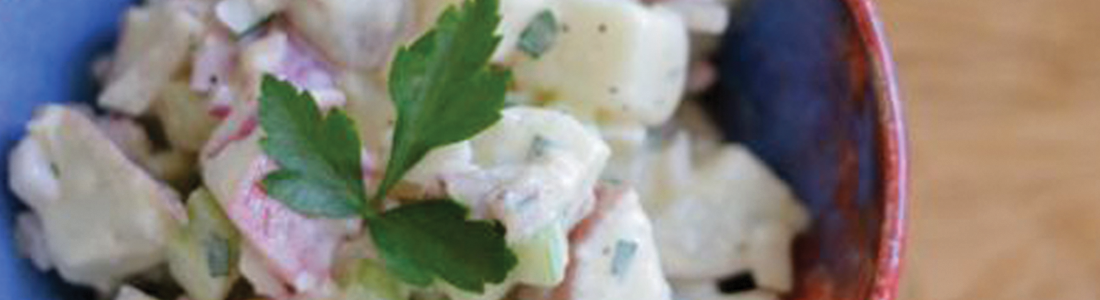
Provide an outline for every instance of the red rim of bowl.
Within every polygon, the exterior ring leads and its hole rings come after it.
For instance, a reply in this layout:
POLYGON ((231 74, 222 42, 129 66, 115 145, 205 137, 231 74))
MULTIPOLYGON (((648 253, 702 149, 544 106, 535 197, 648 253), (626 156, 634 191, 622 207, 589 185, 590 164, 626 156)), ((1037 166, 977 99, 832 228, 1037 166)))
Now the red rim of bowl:
POLYGON ((879 18, 873 0, 845 0, 856 23, 858 33, 870 55, 876 94, 879 101, 878 121, 883 127, 880 138, 883 142, 883 171, 885 187, 884 223, 881 232, 882 239, 878 251, 877 269, 870 299, 879 300, 896 300, 900 286, 900 278, 906 241, 907 212, 909 191, 908 151, 904 117, 895 68, 882 23, 879 18))

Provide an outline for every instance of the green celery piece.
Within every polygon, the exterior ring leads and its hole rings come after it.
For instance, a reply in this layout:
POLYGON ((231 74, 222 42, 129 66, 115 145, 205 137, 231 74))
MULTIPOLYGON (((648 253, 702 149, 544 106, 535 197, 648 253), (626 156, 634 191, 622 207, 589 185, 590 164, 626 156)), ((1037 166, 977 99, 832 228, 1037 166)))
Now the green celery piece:
POLYGON ((239 276, 236 264, 239 259, 241 238, 235 227, 225 215, 220 206, 211 194, 202 187, 190 195, 187 202, 188 224, 170 238, 165 252, 168 260, 169 272, 193 300, 223 300, 239 276))

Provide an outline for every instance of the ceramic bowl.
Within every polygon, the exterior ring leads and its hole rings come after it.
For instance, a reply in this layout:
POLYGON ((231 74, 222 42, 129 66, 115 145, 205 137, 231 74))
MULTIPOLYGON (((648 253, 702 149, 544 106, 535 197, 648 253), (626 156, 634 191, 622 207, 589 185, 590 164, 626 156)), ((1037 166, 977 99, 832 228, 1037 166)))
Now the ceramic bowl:
POLYGON ((711 94, 709 110, 729 140, 743 142, 756 152, 788 182, 810 210, 814 220, 810 232, 796 241, 797 288, 791 299, 812 300, 854 299, 895 300, 904 249, 908 182, 905 131, 894 66, 872 0, 746 0, 746 4, 733 15, 734 22, 724 37, 721 52, 715 59, 720 69, 720 84, 711 94))
MULTIPOLYGON (((865 0, 744 0, 744 5, 733 14, 733 24, 723 38, 721 53, 715 58, 720 70, 720 83, 711 93, 707 106, 730 140, 742 142, 754 150, 788 182, 811 210, 814 221, 811 231, 796 241, 797 288, 790 299, 859 299, 894 300, 904 245, 907 185, 904 128, 893 67, 872 2, 865 0)), ((49 102, 89 101, 97 92, 89 74, 91 58, 110 50, 116 40, 118 21, 131 0, 37 0, 33 1, 0 1, 0 156, 4 158, 16 141, 25 134, 24 126, 36 106, 49 102)), ((15 212, 23 209, 7 187, 7 161, 0 169, 0 283, 0 299, 41 300, 86 299, 89 293, 63 284, 54 273, 39 273, 16 254, 12 236, 15 212)))

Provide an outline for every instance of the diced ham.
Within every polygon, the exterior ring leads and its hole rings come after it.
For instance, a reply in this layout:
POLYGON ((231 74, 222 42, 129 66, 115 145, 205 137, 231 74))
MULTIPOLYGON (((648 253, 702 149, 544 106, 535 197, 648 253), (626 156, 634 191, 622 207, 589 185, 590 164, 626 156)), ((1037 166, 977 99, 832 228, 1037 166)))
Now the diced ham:
POLYGON ((413 16, 413 1, 399 0, 312 0, 308 1, 289 1, 286 15, 289 21, 302 32, 304 37, 314 43, 320 51, 339 65, 357 70, 370 71, 384 67, 394 49, 394 45, 409 29, 413 16))
POLYGON ((279 78, 290 82, 300 89, 309 91, 322 108, 343 106, 346 102, 346 94, 338 87, 336 69, 323 59, 320 54, 294 32, 275 27, 269 30, 261 36, 243 41, 233 41, 223 33, 217 32, 207 37, 194 60, 194 68, 190 82, 191 88, 197 91, 205 92, 209 98, 209 113, 220 119, 226 119, 237 109, 254 107, 259 95, 260 79, 266 74, 271 74, 279 78))
POLYGON ((346 233, 346 229, 339 224, 322 220, 308 218, 289 209, 276 200, 269 197, 259 183, 263 175, 275 169, 275 164, 266 158, 260 158, 254 163, 246 182, 252 182, 237 200, 229 203, 226 209, 230 217, 255 247, 264 255, 268 262, 282 278, 300 290, 309 290, 318 286, 328 279, 332 260, 336 248, 346 233))
MULTIPOLYGON (((245 86, 253 88, 248 90, 258 89, 259 81, 263 74, 269 73, 288 81, 300 88, 310 91, 321 107, 343 106, 346 101, 345 95, 337 88, 336 75, 333 67, 323 60, 319 54, 307 43, 300 37, 295 34, 279 30, 272 30, 262 38, 248 45, 244 51, 243 62, 247 78, 245 86)), ((249 102, 255 97, 248 97, 249 102)))
MULTIPOLYGON (((266 174, 277 168, 276 164, 264 155, 259 146, 260 132, 255 123, 255 112, 236 111, 216 132, 214 139, 208 144, 203 156, 203 179, 223 208, 267 269, 280 281, 293 288, 293 292, 299 294, 324 294, 332 285, 331 272, 333 259, 339 245, 348 237, 357 232, 358 220, 342 221, 310 218, 292 211, 279 201, 268 196, 260 184, 266 174)), ((274 298, 280 295, 266 295, 274 298)))

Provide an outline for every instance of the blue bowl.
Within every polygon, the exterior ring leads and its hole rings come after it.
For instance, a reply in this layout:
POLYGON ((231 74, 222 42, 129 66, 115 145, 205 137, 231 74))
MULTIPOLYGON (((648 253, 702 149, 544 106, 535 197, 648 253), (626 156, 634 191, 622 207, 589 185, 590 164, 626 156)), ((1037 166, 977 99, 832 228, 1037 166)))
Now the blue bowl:
MULTIPOLYGON (((903 247, 907 183, 904 132, 892 66, 872 5, 868 0, 749 0, 734 16, 734 23, 725 35, 721 54, 714 59, 720 67, 720 84, 712 91, 708 106, 729 139, 746 143, 784 178, 809 207, 815 220, 812 230, 796 242, 797 288, 791 299, 865 299, 888 300, 895 297, 903 247)), ((0 154, 6 154, 25 133, 25 125, 38 105, 51 102, 91 101, 98 92, 91 79, 90 63, 96 55, 111 51, 121 16, 131 0, 37 0, 33 1, 0 1, 0 154)), ((89 292, 63 284, 54 273, 40 273, 16 253, 12 237, 15 213, 23 209, 8 188, 6 157, 0 172, 0 280, 0 299, 39 300, 88 299, 89 292)))

